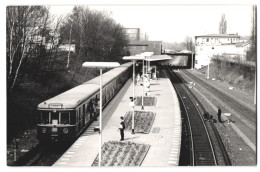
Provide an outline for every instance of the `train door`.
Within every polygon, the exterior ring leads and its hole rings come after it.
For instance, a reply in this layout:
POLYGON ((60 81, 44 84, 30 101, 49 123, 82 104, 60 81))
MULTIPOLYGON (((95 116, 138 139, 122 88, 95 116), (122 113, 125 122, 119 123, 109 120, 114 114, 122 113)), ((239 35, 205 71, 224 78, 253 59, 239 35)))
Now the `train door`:
POLYGON ((77 108, 76 110, 76 114, 75 118, 76 116, 76 122, 75 120, 76 125, 76 129, 75 127, 77 134, 79 131, 79 108, 77 108))
POLYGON ((103 106, 106 102, 106 88, 107 87, 103 88, 102 93, 102 104, 103 106))
POLYGON ((114 89, 112 87, 113 83, 112 81, 109 85, 108 93, 109 97, 109 101, 112 97, 113 95, 112 91, 113 93, 112 89, 114 89))
POLYGON ((106 91, 105 89, 106 93, 105 102, 106 103, 109 101, 110 97, 110 85, 109 83, 106 87, 106 91))
POLYGON ((106 90, 106 100, 107 98, 106 102, 110 100, 110 84, 109 84, 105 87, 107 87, 106 90))
POLYGON ((80 106, 78 112, 79 110, 79 127, 81 131, 84 126, 83 115, 83 106, 80 106))
POLYGON ((85 126, 87 122, 86 118, 87 120, 86 116, 87 118, 87 112, 86 114, 87 108, 87 103, 83 104, 83 118, 84 124, 85 126))
POLYGON ((90 102, 90 101, 89 99, 86 103, 85 110, 86 108, 85 122, 86 125, 89 120, 90 120, 91 112, 92 111, 91 108, 93 108, 93 107, 90 102))
POLYGON ((112 85, 112 95, 116 94, 115 93, 116 81, 117 80, 113 80, 111 87, 112 85))

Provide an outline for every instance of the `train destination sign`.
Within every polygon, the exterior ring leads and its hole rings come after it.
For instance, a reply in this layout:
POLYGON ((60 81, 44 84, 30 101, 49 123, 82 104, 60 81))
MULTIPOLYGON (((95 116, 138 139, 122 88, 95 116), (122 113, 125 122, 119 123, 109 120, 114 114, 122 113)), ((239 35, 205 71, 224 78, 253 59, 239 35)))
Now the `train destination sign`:
POLYGON ((57 103, 53 104, 49 104, 49 108, 62 108, 63 104, 57 103))

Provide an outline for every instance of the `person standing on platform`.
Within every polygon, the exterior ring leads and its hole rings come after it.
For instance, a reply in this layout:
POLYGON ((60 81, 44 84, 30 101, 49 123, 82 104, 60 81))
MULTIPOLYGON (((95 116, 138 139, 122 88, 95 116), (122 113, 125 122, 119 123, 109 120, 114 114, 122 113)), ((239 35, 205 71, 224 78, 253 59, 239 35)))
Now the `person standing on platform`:
POLYGON ((217 112, 218 117, 218 121, 221 123, 222 123, 221 116, 221 110, 219 106, 218 108, 218 114, 217 112))
POLYGON ((156 78, 158 81, 159 77, 159 71, 157 69, 156 74, 156 78))
POLYGON ((119 127, 121 139, 119 140, 122 141, 124 140, 124 131, 125 127, 124 118, 122 116, 120 117, 121 121, 119 127))
POLYGON ((140 74, 138 72, 137 77, 137 82, 141 81, 140 80, 140 74))

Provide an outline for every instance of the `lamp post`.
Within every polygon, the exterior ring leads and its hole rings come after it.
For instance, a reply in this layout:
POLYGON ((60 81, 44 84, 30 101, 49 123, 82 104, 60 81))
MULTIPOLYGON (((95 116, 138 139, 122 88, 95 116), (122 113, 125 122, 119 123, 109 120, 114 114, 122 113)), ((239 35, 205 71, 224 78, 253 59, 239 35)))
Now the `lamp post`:
POLYGON ((143 81, 142 88, 142 105, 141 109, 144 110, 144 102, 143 98, 144 96, 144 59, 142 62, 142 68, 143 66, 142 73, 142 83, 143 81))
POLYGON ((193 52, 191 51, 192 52, 191 57, 191 70, 193 70, 193 52))
MULTIPOLYGON (((142 92, 142 108, 140 109, 144 110, 144 99, 143 101, 144 93, 144 59, 143 61, 143 79, 142 92)), ((140 54, 146 57, 144 58, 152 56, 154 53, 152 52, 145 52, 140 54)))
POLYGON ((257 92, 256 88, 257 82, 257 73, 255 68, 255 83, 254 88, 255 86, 254 95, 254 105, 256 105, 256 99, 257 95, 256 97, 257 92))
POLYGON ((134 119, 135 107, 134 103, 135 97, 135 61, 139 60, 143 60, 146 58, 143 56, 139 55, 137 56, 125 56, 124 55, 123 60, 129 60, 133 61, 133 95, 132 102, 133 100, 133 104, 132 108, 133 107, 132 122, 132 132, 130 133, 135 134, 134 131, 134 119))
POLYGON ((99 115, 100 117, 99 121, 100 125, 99 131, 100 136, 99 134, 99 166, 101 166, 101 157, 102 141, 102 69, 106 69, 118 67, 121 65, 117 62, 84 62, 82 66, 82 67, 91 68, 99 69, 100 71, 100 111, 99 115))
POLYGON ((210 61, 210 57, 208 57, 208 66, 207 75, 207 79, 209 79, 209 69, 210 61))

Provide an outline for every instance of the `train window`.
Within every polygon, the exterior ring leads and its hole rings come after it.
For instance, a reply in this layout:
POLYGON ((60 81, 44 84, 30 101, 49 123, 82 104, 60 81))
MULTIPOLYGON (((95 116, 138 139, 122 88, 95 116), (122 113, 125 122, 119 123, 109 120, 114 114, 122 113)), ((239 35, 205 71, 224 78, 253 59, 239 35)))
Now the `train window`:
POLYGON ((106 90, 108 89, 104 88, 102 92, 102 104, 105 104, 106 100, 106 90))
POLYGON ((47 111, 41 111, 41 123, 44 124, 49 124, 49 112, 47 111))
POLYGON ((69 124, 69 116, 70 116, 69 112, 63 112, 61 113, 60 124, 69 124))
POLYGON ((76 111, 72 111, 70 114, 70 124, 75 124, 76 122, 76 111))

